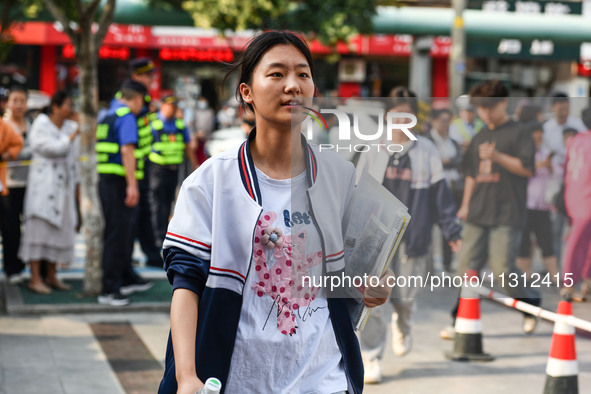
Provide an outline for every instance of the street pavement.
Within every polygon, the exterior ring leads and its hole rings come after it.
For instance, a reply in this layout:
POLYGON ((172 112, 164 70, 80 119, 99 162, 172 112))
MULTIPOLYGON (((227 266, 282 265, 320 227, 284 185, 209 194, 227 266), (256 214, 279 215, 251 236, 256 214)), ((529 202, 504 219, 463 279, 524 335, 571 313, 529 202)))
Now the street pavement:
MULTIPOLYGON (((67 314, 47 313, 34 316, 0 315, 0 394, 82 394, 155 393, 162 374, 169 323, 168 313, 159 312, 142 312, 120 313, 126 309, 118 309, 116 313, 83 313, 67 314)), ((552 337, 553 323, 541 322, 533 335, 523 335, 522 330, 522 315, 518 312, 488 300, 481 301, 484 351, 495 357, 495 361, 484 363, 451 362, 443 354, 453 348, 453 341, 444 341, 439 338, 439 331, 450 323, 449 311, 457 295, 457 289, 439 288, 431 292, 424 288, 418 299, 413 334, 413 348, 411 353, 403 357, 393 356, 389 337, 383 365, 384 381, 378 385, 367 385, 364 392, 372 394, 393 393, 441 394, 504 393, 542 393, 545 381, 545 370, 552 337)), ((591 393, 591 333, 580 333, 576 339, 580 393, 591 393)), ((66 278, 81 278, 83 273, 84 253, 83 240, 79 237, 76 248, 76 261, 60 274, 66 278)), ((543 289, 543 308, 555 312, 559 299, 557 289, 543 289)), ((143 266, 143 255, 136 249, 133 256, 140 261, 139 270, 142 275, 156 279, 164 277, 164 271, 143 266)), ((575 316, 591 321, 590 303, 573 304, 575 316)), ((0 287, 5 284, 0 277, 0 287)))
MULTIPOLYGON (((495 357, 495 361, 474 363, 448 361, 443 354, 453 349, 453 341, 444 341, 439 338, 439 330, 449 324, 449 310, 457 291, 450 289, 440 289, 434 293, 425 292, 419 297, 415 325, 413 331, 413 349, 410 354, 402 357, 395 357, 389 344, 384 357, 384 380, 381 385, 366 385, 366 393, 447 393, 452 394, 467 393, 543 393, 545 381, 545 370, 552 337, 553 323, 541 321, 533 335, 523 335, 522 328, 523 317, 521 313, 488 300, 481 301, 484 351, 495 357)), ((580 393, 591 393, 591 342, 590 335, 584 336, 578 335, 576 339, 577 353, 580 373, 579 378, 580 393)), ((555 311, 559 298, 555 291, 544 291, 543 307, 549 310, 555 311)), ((574 315, 591 321, 591 309, 588 304, 574 304, 574 315)))
MULTIPOLYGON (((55 394, 154 393, 162 375, 169 320, 167 313, 105 313, 99 314, 66 314, 29 317, 23 316, 0 316, 0 394, 55 394)), ((432 293, 426 291, 419 297, 412 353, 403 357, 394 357, 389 343, 384 360, 384 383, 366 386, 365 393, 500 393, 509 392, 522 394, 543 392, 546 364, 552 336, 552 324, 541 322, 534 334, 526 337, 521 330, 522 318, 520 313, 488 301, 481 301, 484 350, 495 357, 494 361, 486 363, 464 363, 445 360, 444 352, 452 349, 453 342, 439 339, 439 330, 449 323, 448 311, 456 293, 455 289, 440 289, 432 293)), ((576 343, 579 368, 580 393, 591 392, 591 338, 577 335, 576 343)), ((575 316, 590 318, 589 304, 575 304, 575 316)), ((546 291, 544 305, 549 309, 555 309, 559 297, 546 291)))

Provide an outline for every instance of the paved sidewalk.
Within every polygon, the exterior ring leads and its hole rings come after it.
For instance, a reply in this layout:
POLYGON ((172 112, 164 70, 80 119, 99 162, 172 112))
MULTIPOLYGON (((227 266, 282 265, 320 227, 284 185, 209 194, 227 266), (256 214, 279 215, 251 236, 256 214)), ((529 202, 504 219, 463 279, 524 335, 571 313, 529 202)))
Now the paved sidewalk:
MULTIPOLYGON (((93 313, 34 316, 0 316, 0 394, 85 394, 154 393, 162 375, 166 344, 169 328, 169 316, 165 313, 93 313)), ((457 292, 450 289, 440 289, 433 293, 424 292, 419 298, 414 333, 414 348, 409 355, 399 358, 394 356, 388 343, 384 363, 384 382, 379 385, 368 385, 364 392, 371 394, 402 393, 496 394, 501 393, 538 394, 543 392, 546 364, 552 336, 552 324, 540 323, 534 335, 526 336, 521 331, 522 318, 519 313, 488 301, 482 301, 483 344, 485 350, 497 358, 490 363, 458 363, 445 360, 444 353, 452 348, 453 342, 439 340, 438 331, 449 323, 448 310, 457 292)), ((591 339, 578 335, 576 341, 579 370, 580 393, 586 393, 591 385, 591 339)), ((591 319, 589 304, 575 304, 575 316, 591 319)), ((551 310, 555 309, 558 297, 545 293, 544 306, 551 310)))
MULTIPOLYGON (((105 308, 94 301, 77 299, 77 290, 41 299, 22 288, 4 286, 4 280, 0 277, 0 287, 6 287, 7 303, 18 307, 8 316, 0 316, 0 394, 84 394, 155 393, 161 376, 169 327, 168 306, 171 299, 163 270, 140 266, 139 273, 156 281, 156 287, 134 299, 132 305, 121 308, 105 308), (20 296, 20 306, 14 303, 20 296)), ((439 331, 450 322, 449 311, 457 295, 457 289, 437 289, 432 293, 425 290, 420 294, 413 333, 414 343, 412 352, 404 357, 394 357, 389 340, 384 359, 384 382, 379 385, 368 385, 364 392, 372 394, 398 393, 491 394, 501 393, 538 394, 543 392, 546 365, 550 348, 553 324, 541 321, 534 335, 526 336, 521 332, 522 318, 520 313, 487 300, 481 301, 484 350, 497 358, 489 363, 459 363, 446 360, 443 353, 452 349, 454 342, 439 339, 439 331)), ((580 393, 588 392, 591 385, 591 333, 578 333, 576 340, 580 393)), ((79 287, 83 273, 84 251, 80 238, 76 248, 76 263, 59 274, 79 287)), ((555 312, 559 299, 556 289, 543 289, 543 308, 555 312)), ((574 304, 574 315, 591 322, 591 303, 574 304)), ((136 249, 133 257, 143 261, 143 255, 136 249)))
POLYGON ((128 316, 107 314, 87 315, 64 315, 37 317, 0 317, 0 394, 89 394, 154 393, 163 371, 162 366, 169 323, 167 314, 136 314, 128 316), (109 326, 127 324, 129 329, 121 336, 121 330, 109 333, 109 326), (125 352, 113 353, 114 344, 125 352))

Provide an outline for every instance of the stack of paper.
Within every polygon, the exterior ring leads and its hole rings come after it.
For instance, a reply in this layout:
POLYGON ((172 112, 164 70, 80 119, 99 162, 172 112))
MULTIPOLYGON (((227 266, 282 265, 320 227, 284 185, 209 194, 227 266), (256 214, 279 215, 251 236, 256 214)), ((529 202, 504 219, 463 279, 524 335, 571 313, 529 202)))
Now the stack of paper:
MULTIPOLYGON (((352 283, 360 283, 352 278, 367 278, 373 276, 379 278, 385 272, 393 258, 410 220, 407 207, 365 171, 364 171, 353 193, 344 217, 345 275, 352 279, 352 283)), ((355 330, 363 329, 369 315, 370 308, 365 307, 362 301, 364 286, 351 286, 346 289, 347 295, 356 299, 355 307, 350 311, 355 330)), ((369 283, 367 279, 362 284, 369 283)))

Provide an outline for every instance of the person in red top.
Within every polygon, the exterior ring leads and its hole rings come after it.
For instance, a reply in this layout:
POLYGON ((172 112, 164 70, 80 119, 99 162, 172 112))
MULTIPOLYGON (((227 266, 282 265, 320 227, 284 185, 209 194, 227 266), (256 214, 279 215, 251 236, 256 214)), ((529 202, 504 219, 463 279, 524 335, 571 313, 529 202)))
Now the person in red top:
POLYGON ((8 193, 9 191, 6 180, 7 168, 7 161, 15 160, 23 147, 23 138, 6 122, 0 118, 0 234, 3 240, 4 260, 4 270, 8 279, 8 283, 12 283, 11 278, 15 277, 21 272, 23 268, 22 264, 15 258, 6 258, 6 256, 16 255, 15 245, 8 236, 11 232, 9 220, 10 204, 8 193))
MULTIPOLYGON (((572 221, 572 229, 565 248, 564 257, 563 284, 562 295, 568 299, 573 299, 573 290, 582 279, 580 300, 583 300, 591 294, 591 158, 588 154, 591 150, 591 132, 577 134, 568 141, 565 168, 565 202, 567 213, 572 221)), ((583 121, 587 128, 591 130, 591 106, 582 112, 583 121)))
MULTIPOLYGON (((5 162, 11 160, 15 160, 23 147, 23 139, 11 126, 0 118, 0 162, 5 162)), ((4 196, 8 194, 8 188, 6 183, 7 163, 3 163, 0 166, 0 195, 4 196)))

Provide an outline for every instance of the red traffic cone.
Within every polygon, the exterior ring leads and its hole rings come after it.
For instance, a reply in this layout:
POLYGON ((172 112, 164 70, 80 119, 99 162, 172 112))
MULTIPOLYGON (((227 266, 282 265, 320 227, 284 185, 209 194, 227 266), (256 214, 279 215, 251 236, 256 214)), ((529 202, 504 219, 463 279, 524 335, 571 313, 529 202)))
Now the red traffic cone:
POLYGON ((450 359, 456 361, 491 361, 495 359, 492 356, 483 352, 482 339, 482 325, 480 317, 480 299, 478 294, 473 291, 470 285, 470 278, 478 274, 471 270, 466 272, 468 278, 461 291, 461 295, 455 325, 455 335, 454 350, 451 352, 446 352, 445 356, 450 359))
MULTIPOLYGON (((576 357, 575 342, 575 328, 560 320, 555 322, 550 352, 547 365, 546 372, 547 377, 544 390, 544 394, 578 394, 578 366, 576 357)), ((561 301, 558 306, 557 314, 567 316, 572 316, 572 304, 565 301, 561 301)))

